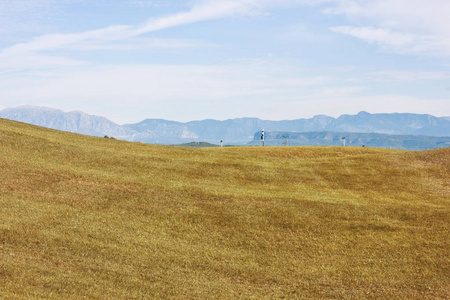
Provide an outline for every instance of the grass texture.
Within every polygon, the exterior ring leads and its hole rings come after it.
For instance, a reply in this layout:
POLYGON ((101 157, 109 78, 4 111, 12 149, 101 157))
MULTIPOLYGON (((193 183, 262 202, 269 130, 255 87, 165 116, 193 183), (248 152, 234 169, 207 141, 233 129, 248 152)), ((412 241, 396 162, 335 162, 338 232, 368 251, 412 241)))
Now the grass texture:
POLYGON ((341 299, 448 299, 450 295, 450 238, 449 234, 450 180, 450 148, 419 152, 347 147, 238 147, 195 149, 150 145, 78 135, 0 119, 0 299, 341 299))

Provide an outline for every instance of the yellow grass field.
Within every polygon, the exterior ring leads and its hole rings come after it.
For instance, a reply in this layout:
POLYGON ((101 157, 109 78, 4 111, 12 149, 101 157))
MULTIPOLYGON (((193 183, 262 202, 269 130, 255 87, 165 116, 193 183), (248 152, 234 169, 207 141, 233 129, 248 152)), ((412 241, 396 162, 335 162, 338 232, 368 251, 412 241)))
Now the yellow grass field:
POLYGON ((150 145, 71 134, 0 119, 0 299, 343 299, 450 299, 450 148, 419 152, 347 147, 251 147, 193 149, 150 145))

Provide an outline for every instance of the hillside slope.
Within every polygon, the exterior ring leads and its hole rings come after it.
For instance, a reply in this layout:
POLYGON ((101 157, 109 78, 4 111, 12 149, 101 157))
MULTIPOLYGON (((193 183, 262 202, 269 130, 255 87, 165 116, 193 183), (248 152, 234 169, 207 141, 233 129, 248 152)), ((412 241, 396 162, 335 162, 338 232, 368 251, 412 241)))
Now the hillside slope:
POLYGON ((0 295, 5 299, 143 299, 267 298, 444 299, 450 295, 448 276, 450 272, 449 250, 450 148, 413 152, 378 149, 342 147, 242 147, 193 149, 150 145, 77 135, 0 119, 0 295))

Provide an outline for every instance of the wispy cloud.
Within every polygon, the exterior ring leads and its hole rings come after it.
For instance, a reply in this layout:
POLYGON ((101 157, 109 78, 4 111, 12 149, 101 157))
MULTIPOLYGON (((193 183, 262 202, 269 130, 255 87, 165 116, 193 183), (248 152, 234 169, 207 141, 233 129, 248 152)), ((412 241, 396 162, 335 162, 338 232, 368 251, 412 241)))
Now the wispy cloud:
POLYGON ((336 7, 325 10, 326 13, 344 15, 350 22, 359 24, 355 26, 341 26, 331 27, 332 31, 349 35, 379 46, 381 50, 404 54, 439 56, 450 56, 450 13, 450 2, 446 0, 375 0, 371 1, 355 0, 339 0, 336 7))
POLYGON ((385 70, 381 71, 371 72, 368 75, 369 78, 376 81, 392 81, 415 82, 428 81, 443 80, 450 79, 450 72, 436 71, 416 71, 394 70, 385 70))
MULTIPOLYGON (((106 43, 116 41, 124 41, 147 33, 182 25, 226 17, 231 15, 240 14, 249 14, 260 6, 258 1, 244 1, 207 1, 193 6, 190 11, 148 20, 144 25, 115 25, 100 29, 68 34, 50 34, 39 36, 28 42, 17 44, 6 49, 0 53, 1 56, 18 54, 28 52, 32 52, 51 51, 72 48, 75 44, 80 50, 83 45, 97 46, 97 48, 106 43)), ((179 45, 184 47, 184 44, 179 45)))
POLYGON ((381 50, 403 54, 423 55, 434 56, 450 56, 450 41, 446 36, 430 35, 423 35, 396 31, 386 28, 362 27, 340 26, 331 28, 332 31, 345 34, 364 40, 369 43, 374 44, 379 46, 381 50))
MULTIPOLYGON (((22 62, 24 57, 30 62, 39 62, 27 64, 29 69, 41 68, 48 62, 48 67, 72 65, 75 61, 67 58, 66 63, 58 64, 65 59, 56 56, 55 61, 51 61, 51 57, 58 51, 66 51, 130 50, 157 48, 178 48, 201 47, 208 44, 199 40, 177 39, 150 39, 141 37, 145 34, 183 25, 231 17, 253 16, 263 14, 264 10, 276 7, 286 7, 294 5, 310 5, 325 1, 323 0, 201 0, 196 0, 188 11, 168 15, 157 18, 153 18, 142 24, 136 25, 114 25, 98 29, 72 33, 58 34, 49 34, 38 36, 27 42, 18 43, 0 51, 0 65, 13 67, 15 61, 17 69, 25 67, 22 62)), ((23 0, 22 4, 31 9, 42 6, 48 6, 55 0, 40 0, 36 2, 23 0)), ((131 1, 130 4, 139 5, 145 4, 138 1, 131 1)), ((159 5, 155 1, 154 5, 159 5)))
POLYGON ((165 16, 159 18, 151 19, 141 25, 115 25, 100 29, 68 34, 51 34, 39 36, 28 42, 15 45, 4 50, 0 53, 1 55, 28 52, 49 51, 69 48, 74 45, 82 45, 83 43, 91 45, 114 41, 124 41, 144 34, 178 26, 194 23, 234 16, 256 15, 260 14, 264 8, 276 6, 285 6, 289 3, 298 3, 309 4, 320 2, 319 0, 295 0, 290 2, 285 0, 224 0, 204 1, 196 1, 189 11, 165 16))
POLYGON ((70 34, 51 34, 38 37, 27 43, 20 43, 6 49, 0 53, 0 55, 10 55, 31 52, 50 51, 68 48, 76 44, 89 43, 102 43, 112 41, 121 40, 133 37, 134 35, 131 30, 132 26, 112 26, 107 28, 102 29, 70 34))

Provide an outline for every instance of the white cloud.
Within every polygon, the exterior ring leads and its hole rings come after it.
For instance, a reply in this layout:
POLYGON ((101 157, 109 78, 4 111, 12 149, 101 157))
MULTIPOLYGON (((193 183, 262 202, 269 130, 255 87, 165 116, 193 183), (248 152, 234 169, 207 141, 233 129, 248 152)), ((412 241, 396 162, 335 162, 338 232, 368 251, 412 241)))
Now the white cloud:
POLYGON ((81 46, 86 44, 100 48, 100 45, 113 41, 125 41, 129 39, 143 34, 168 28, 198 22, 221 18, 239 14, 249 14, 256 11, 261 5, 261 1, 247 0, 239 1, 204 1, 200 4, 194 5, 190 11, 171 15, 149 20, 145 24, 137 26, 121 25, 110 26, 105 28, 75 33, 65 34, 49 34, 40 36, 35 38, 29 42, 20 43, 3 50, 0 54, 0 56, 14 55, 28 52, 51 51, 63 49, 70 49, 75 46, 81 46))
MULTIPOLYGON (((68 34, 51 34, 40 36, 29 42, 17 44, 2 51, 1 54, 5 54, 42 51, 47 51, 70 48, 72 45, 87 44, 101 44, 112 41, 122 41, 147 33, 178 26, 205 21, 233 16, 251 15, 260 14, 264 8, 286 6, 289 2, 290 5, 309 4, 320 2, 324 0, 299 0, 295 1, 277 0, 207 0, 199 1, 188 11, 148 20, 145 24, 136 26, 126 25, 115 25, 100 29, 68 34)), ((52 0, 40 0, 46 3, 52 0)), ((25 3, 32 3, 29 0, 25 3)))
POLYGON ((332 31, 341 33, 353 36, 379 46, 381 50, 403 54, 426 55, 433 56, 450 56, 450 40, 443 38, 445 37, 426 35, 420 35, 395 31, 385 28, 363 27, 340 26, 331 28, 332 31))
POLYGON ((135 35, 130 31, 131 27, 129 26, 112 26, 107 28, 79 33, 67 34, 50 34, 41 36, 34 39, 30 42, 17 44, 4 50, 0 55, 4 56, 11 55, 15 55, 24 53, 44 51, 49 51, 69 48, 75 44, 94 42, 99 43, 120 40, 126 39, 135 35))
MULTIPOLYGON (((205 42, 174 39, 144 39, 139 36, 147 33, 178 26, 227 17, 257 15, 262 14, 265 9, 277 7, 286 7, 294 5, 309 5, 319 3, 327 0, 207 0, 197 0, 189 11, 151 19, 141 25, 116 25, 94 30, 64 34, 49 34, 38 36, 30 41, 16 44, 0 51, 0 65, 6 65, 14 70, 14 62, 18 62, 15 69, 26 69, 27 65, 29 69, 44 68, 44 62, 48 63, 48 68, 52 68, 58 65, 67 66, 70 59, 61 64, 63 57, 55 57, 54 61, 50 60, 52 52, 63 50, 87 51, 100 50, 129 50, 155 48, 181 48, 206 46, 205 42), (35 61, 39 63, 22 64, 21 60, 35 61), (49 53, 44 56, 44 52, 49 53)), ((33 11, 38 8, 49 8, 58 2, 55 0, 19 0, 23 10, 33 11)), ((14 2, 7 1, 10 10, 19 9, 20 5, 14 2)), ((132 1, 128 4, 142 5, 141 1, 132 1)), ((66 0, 62 3, 67 3, 75 0, 66 0)), ((158 5, 156 1, 149 4, 158 5)))
POLYGON ((335 8, 329 8, 325 12, 334 14, 345 15, 349 21, 356 24, 352 26, 339 26, 331 28, 333 31, 347 34, 380 46, 382 50, 403 54, 438 56, 450 56, 450 4, 449 0, 375 0, 371 1, 355 0, 339 0, 335 8))
POLYGON ((334 31, 354 36, 365 40, 371 43, 377 43, 383 45, 390 45, 394 47, 405 47, 410 45, 416 41, 417 37, 413 35, 409 34, 405 34, 397 32, 387 29, 376 28, 370 27, 360 27, 342 26, 330 28, 334 31))
POLYGON ((401 81, 412 82, 429 81, 450 79, 450 72, 436 71, 416 71, 394 70, 385 70, 379 71, 369 73, 368 75, 372 80, 381 81, 401 81))
POLYGON ((369 1, 363 0, 336 0, 336 7, 326 10, 330 13, 346 15, 352 21, 363 23, 367 22, 376 23, 381 27, 385 27, 403 31, 404 30, 410 30, 419 31, 423 33, 444 32, 450 30, 450 22, 448 18, 448 14, 450 10, 450 2, 446 0, 373 0, 369 1))

